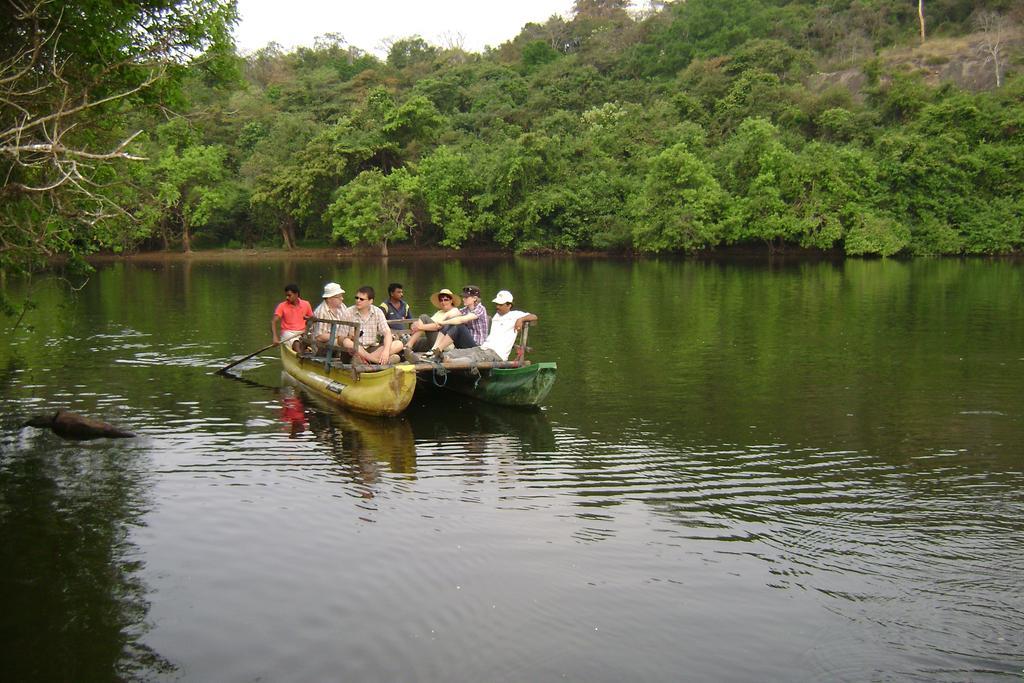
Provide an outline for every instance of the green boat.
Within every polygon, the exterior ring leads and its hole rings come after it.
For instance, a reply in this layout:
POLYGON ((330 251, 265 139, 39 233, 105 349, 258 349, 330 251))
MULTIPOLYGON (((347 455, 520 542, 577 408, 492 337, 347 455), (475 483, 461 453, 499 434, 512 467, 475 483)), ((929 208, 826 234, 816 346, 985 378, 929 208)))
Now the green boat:
POLYGON ((557 364, 553 362, 532 363, 528 361, 517 363, 513 361, 508 363, 478 364, 474 367, 459 367, 449 363, 438 364, 426 370, 418 363, 418 386, 428 385, 437 390, 453 392, 493 404, 520 407, 535 407, 540 405, 550 392, 556 379, 557 364), (503 367, 484 367, 490 365, 503 367))

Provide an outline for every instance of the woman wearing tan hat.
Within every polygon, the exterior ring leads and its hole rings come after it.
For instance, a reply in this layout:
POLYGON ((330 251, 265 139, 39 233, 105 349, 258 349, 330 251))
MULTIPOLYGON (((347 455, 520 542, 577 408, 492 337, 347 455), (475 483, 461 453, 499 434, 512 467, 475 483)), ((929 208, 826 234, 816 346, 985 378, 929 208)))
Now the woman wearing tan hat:
POLYGON ((459 310, 459 315, 447 318, 428 354, 439 355, 452 346, 461 349, 476 347, 484 343, 488 334, 489 321, 486 309, 480 301, 481 292, 479 287, 474 285, 466 285, 462 291, 462 295, 464 306, 459 310))
MULTIPOLYGON (((323 302, 314 310, 314 317, 330 320, 351 321, 344 303, 344 296, 345 292, 340 285, 334 282, 330 282, 325 285, 322 296, 323 302)), ((327 323, 317 323, 315 333, 315 338, 318 343, 327 343, 330 337, 330 331, 331 325, 327 323)), ((341 340, 349 335, 351 328, 347 326, 336 326, 336 344, 341 344, 341 340)))
POLYGON ((412 334, 406 343, 406 349, 416 350, 417 342, 420 346, 419 350, 425 351, 430 348, 434 342, 437 332, 448 317, 452 317, 459 314, 458 308, 462 303, 460 297, 447 288, 444 288, 431 295, 430 300, 438 310, 431 316, 421 315, 418 320, 412 323, 412 334))

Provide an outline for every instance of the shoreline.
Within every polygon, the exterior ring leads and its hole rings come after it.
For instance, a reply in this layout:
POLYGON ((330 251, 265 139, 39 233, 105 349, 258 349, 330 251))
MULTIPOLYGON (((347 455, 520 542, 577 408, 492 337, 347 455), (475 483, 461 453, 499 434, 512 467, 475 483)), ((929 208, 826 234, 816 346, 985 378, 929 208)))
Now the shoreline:
MULTIPOLYGON (((345 247, 303 247, 292 249, 274 247, 243 249, 219 248, 190 251, 150 251, 119 254, 104 252, 87 255, 84 260, 92 264, 124 262, 240 261, 245 260, 304 260, 323 259, 354 260, 361 259, 434 260, 534 258, 572 259, 645 260, 669 259, 712 262, 725 261, 778 262, 782 261, 805 262, 829 261, 839 263, 849 260, 875 260, 883 258, 879 256, 847 256, 839 249, 826 250, 797 247, 773 248, 763 245, 734 245, 688 253, 659 253, 616 251, 569 251, 547 250, 517 252, 490 247, 471 247, 459 250, 436 247, 417 247, 403 245, 389 248, 388 256, 382 256, 374 250, 345 247)), ((1004 254, 953 254, 930 256, 901 255, 886 257, 890 260, 906 262, 922 259, 970 259, 1007 260, 1016 261, 1024 258, 1024 251, 1004 254)))
MULTIPOLYGON (((151 251, 116 254, 107 252, 92 254, 85 258, 90 262, 145 261, 219 261, 262 259, 272 260, 289 259, 370 259, 393 258, 438 259, 477 258, 505 258, 517 256, 515 252, 491 248, 453 250, 434 247, 390 247, 388 256, 381 256, 376 250, 356 249, 349 247, 302 247, 291 249, 276 247, 254 248, 221 248, 188 251, 151 251)), ((569 252, 549 255, 578 255, 569 252)), ((602 256, 606 254, 596 253, 593 255, 602 256)))
POLYGON ((191 261, 223 261, 261 259, 271 260, 290 259, 380 259, 385 258, 408 259, 501 259, 521 257, 532 258, 570 258, 579 259, 646 260, 662 258, 702 261, 707 260, 779 259, 820 260, 842 261, 846 258, 840 250, 823 250, 795 247, 783 249, 746 245, 725 247, 689 253, 654 253, 623 251, 573 251, 543 250, 519 252, 491 247, 471 247, 457 250, 437 247, 416 247, 402 245, 389 248, 388 256, 382 256, 374 250, 345 247, 302 247, 291 249, 276 247, 244 248, 222 248, 195 250, 190 252, 161 250, 126 253, 99 252, 85 257, 89 263, 191 261))

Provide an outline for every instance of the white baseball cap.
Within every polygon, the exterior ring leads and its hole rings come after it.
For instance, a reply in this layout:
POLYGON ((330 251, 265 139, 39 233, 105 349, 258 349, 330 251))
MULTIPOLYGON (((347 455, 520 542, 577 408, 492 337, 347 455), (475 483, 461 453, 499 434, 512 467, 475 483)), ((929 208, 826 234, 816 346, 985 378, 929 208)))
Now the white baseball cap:
POLYGON ((492 301, 497 304, 508 304, 513 302, 513 296, 510 291, 506 290, 500 290, 492 301))

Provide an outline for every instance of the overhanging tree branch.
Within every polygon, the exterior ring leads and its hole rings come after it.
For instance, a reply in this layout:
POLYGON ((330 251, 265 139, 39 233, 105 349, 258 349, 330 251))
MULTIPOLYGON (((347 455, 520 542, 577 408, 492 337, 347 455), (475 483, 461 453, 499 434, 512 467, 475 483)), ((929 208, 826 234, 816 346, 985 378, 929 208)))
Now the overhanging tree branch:
POLYGON ((126 130, 130 112, 141 104, 160 104, 166 92, 202 54, 231 54, 229 26, 237 19, 235 0, 131 0, 99 4, 82 0, 0 0, 0 12, 6 20, 0 26, 0 268, 28 269, 41 256, 58 253, 74 256, 117 240, 117 229, 128 235, 127 228, 103 227, 112 216, 130 222, 134 218, 119 205, 132 190, 124 185, 125 175, 117 163, 147 161, 135 147, 143 130, 126 130))

